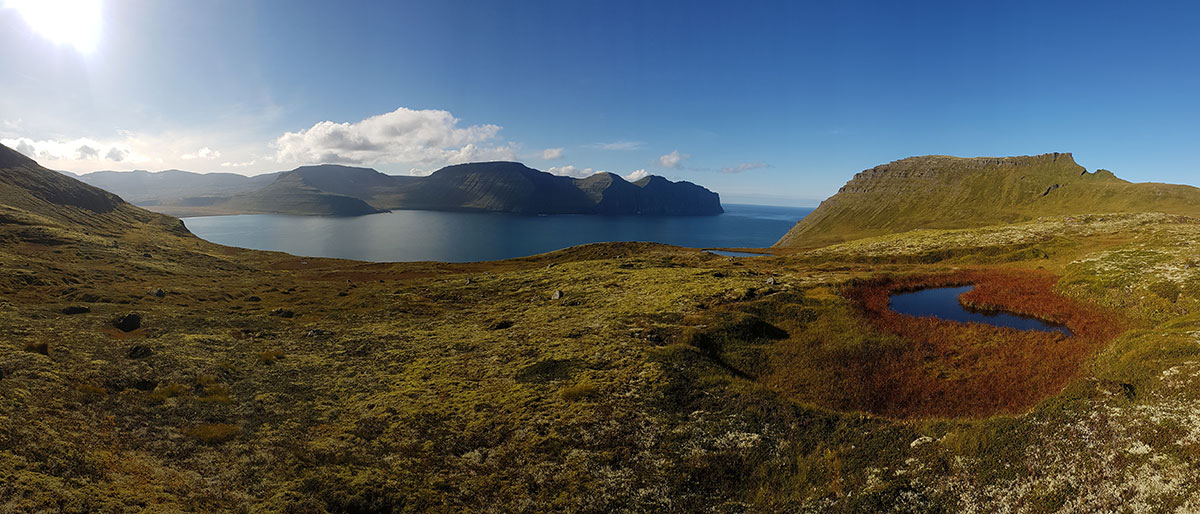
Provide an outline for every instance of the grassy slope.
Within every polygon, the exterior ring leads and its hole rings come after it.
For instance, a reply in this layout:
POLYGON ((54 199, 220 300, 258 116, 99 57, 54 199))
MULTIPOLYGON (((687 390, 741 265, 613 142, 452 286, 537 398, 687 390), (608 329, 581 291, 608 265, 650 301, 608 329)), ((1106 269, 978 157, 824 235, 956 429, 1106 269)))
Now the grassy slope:
POLYGON ((857 241, 785 258, 726 259, 685 249, 643 244, 592 245, 519 260, 474 264, 367 264, 219 247, 173 230, 164 218, 122 205, 101 216, 5 191, 6 217, 38 222, 0 226, 0 511, 142 511, 369 512, 413 511, 790 511, 831 512, 1009 510, 1024 512, 1196 509, 1200 425, 1192 414, 1200 393, 1200 266, 1200 223, 1160 214, 1052 218, 1008 226, 961 230, 930 230, 857 241), (952 420, 898 420, 827 409, 820 398, 796 399, 769 377, 825 377, 829 364, 906 344, 871 326, 838 291, 850 279, 947 272, 965 266, 1055 273, 1059 294, 1126 312, 1135 327, 1086 361, 1077 380, 1024 415, 952 420), (111 319, 132 311, 144 314, 144 329, 127 334, 111 329, 111 319), (92 312, 67 316, 59 311, 69 305, 89 306, 92 312), (136 344, 151 349, 150 356, 130 356, 136 344), (823 357, 809 361, 790 359, 798 352, 823 357))
POLYGON ((1090 173, 1075 163, 1070 154, 1047 154, 1036 156, 968 159, 943 156, 915 157, 897 161, 862 172, 800 222, 777 243, 776 247, 815 247, 837 242, 923 228, 967 228, 1031 220, 1038 217, 1103 212, 1158 212, 1193 215, 1200 214, 1200 189, 1188 186, 1150 183, 1128 183, 1103 170, 1090 173))

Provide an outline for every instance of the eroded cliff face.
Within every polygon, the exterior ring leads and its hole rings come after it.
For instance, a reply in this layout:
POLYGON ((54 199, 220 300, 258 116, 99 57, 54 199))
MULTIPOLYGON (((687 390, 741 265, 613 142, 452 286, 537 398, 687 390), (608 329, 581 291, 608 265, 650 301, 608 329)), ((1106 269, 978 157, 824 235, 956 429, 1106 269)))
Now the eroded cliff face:
POLYGON ((1034 156, 964 158, 945 156, 926 156, 903 159, 859 172, 833 196, 826 200, 779 241, 776 247, 813 247, 857 238, 924 228, 967 228, 1022 221, 1050 215, 1119 212, 1163 212, 1177 214, 1200 214, 1200 191, 1193 187, 1158 184, 1133 184, 1119 179, 1106 170, 1090 172, 1076 163, 1071 153, 1051 153, 1034 156))

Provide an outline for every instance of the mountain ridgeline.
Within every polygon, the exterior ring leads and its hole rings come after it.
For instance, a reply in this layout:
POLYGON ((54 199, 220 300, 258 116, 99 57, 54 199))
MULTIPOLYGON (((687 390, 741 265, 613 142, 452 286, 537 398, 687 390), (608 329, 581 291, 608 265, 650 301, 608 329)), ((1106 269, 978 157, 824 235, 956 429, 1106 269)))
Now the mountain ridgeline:
POLYGON ((1158 212, 1170 214, 1200 215, 1200 189, 1191 186, 1154 183, 1132 183, 1118 178, 1108 170, 1088 171, 1076 163, 1070 153, 1053 153, 1034 156, 962 158, 943 156, 910 157, 859 172, 836 193, 793 227, 775 246, 809 248, 855 239, 918 229, 943 229, 970 228, 1026 221, 1046 216, 1105 213, 1158 212))
POLYGON ((501 212, 519 214, 666 215, 711 215, 723 212, 718 194, 689 182, 675 182, 653 175, 631 183, 612 173, 600 173, 581 179, 552 175, 515 162, 484 162, 447 166, 426 177, 385 175, 373 169, 338 165, 304 166, 285 173, 272 174, 270 183, 258 177, 243 178, 219 177, 200 179, 206 175, 190 173, 191 177, 165 178, 153 177, 167 172, 115 178, 120 173, 98 172, 81 176, 84 181, 104 187, 152 210, 179 215, 266 213, 306 215, 360 215, 400 209, 501 212), (180 187, 168 187, 172 181, 180 187))

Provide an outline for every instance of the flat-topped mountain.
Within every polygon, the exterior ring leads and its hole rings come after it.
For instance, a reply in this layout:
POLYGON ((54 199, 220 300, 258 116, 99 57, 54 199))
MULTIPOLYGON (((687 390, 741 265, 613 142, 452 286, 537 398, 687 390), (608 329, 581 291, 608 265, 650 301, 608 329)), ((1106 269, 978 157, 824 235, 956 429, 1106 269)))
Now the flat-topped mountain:
POLYGON ((1045 216, 1096 213, 1131 212, 1157 212, 1194 215, 1200 214, 1200 189, 1190 186, 1153 183, 1132 183, 1118 178, 1108 170, 1089 172, 1074 161, 1071 153, 1053 153, 1034 156, 962 158, 946 156, 910 157, 862 171, 791 229, 775 246, 780 247, 813 247, 859 238, 923 228, 968 228, 1030 220, 1045 216))
POLYGON ((156 173, 135 172, 131 177, 113 177, 123 173, 101 172, 84 175, 82 179, 133 199, 135 203, 157 211, 180 215, 262 213, 322 215, 357 215, 399 209, 503 212, 521 214, 673 215, 709 215, 723 213, 718 194, 689 182, 675 182, 653 175, 632 183, 615 174, 601 173, 581 179, 552 175, 515 162, 483 162, 447 166, 425 177, 387 175, 369 168, 334 165, 302 166, 291 171, 263 176, 237 178, 175 171, 156 173))

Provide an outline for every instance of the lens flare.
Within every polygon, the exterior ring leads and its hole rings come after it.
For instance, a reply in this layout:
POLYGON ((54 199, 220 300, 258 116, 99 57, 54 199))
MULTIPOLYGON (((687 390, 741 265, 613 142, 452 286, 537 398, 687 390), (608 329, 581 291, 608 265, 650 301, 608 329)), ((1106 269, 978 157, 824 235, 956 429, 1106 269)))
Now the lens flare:
POLYGON ((83 54, 88 54, 94 51, 98 45, 100 37, 102 4, 100 0, 5 0, 2 5, 18 12, 33 31, 58 45, 70 45, 83 54))

